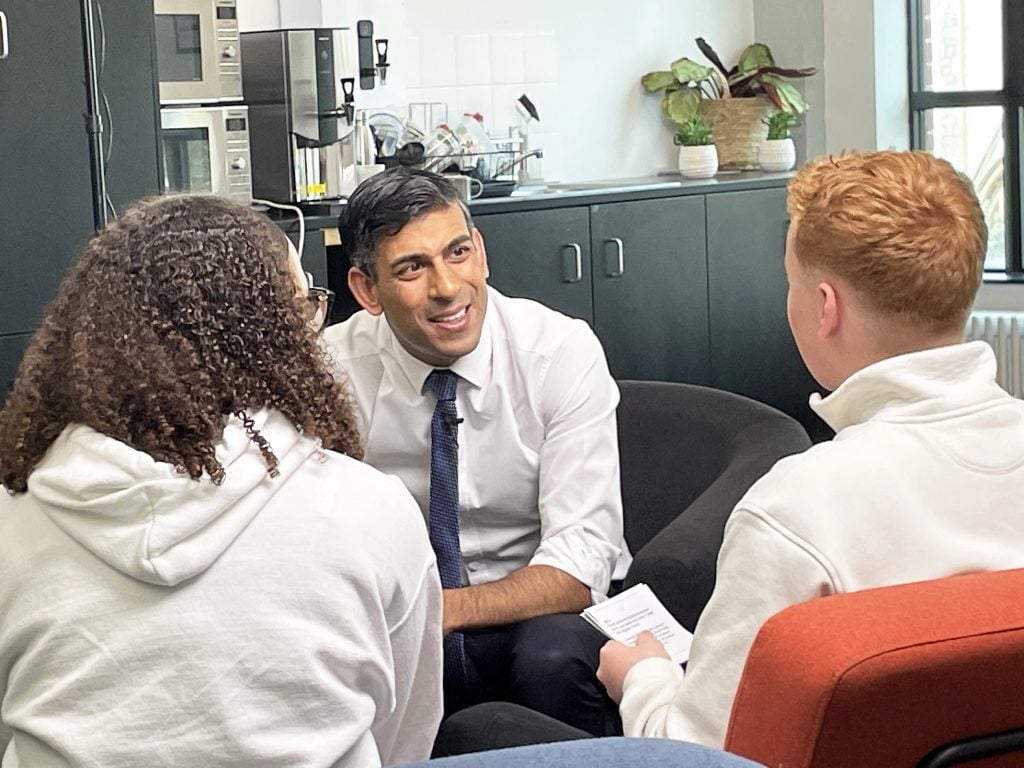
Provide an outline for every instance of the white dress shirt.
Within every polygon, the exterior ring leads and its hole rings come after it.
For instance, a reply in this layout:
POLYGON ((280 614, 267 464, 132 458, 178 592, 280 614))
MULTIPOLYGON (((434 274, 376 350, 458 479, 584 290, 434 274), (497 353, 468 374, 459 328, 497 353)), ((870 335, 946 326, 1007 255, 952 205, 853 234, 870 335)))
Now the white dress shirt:
MULTIPOLYGON (((488 287, 488 304, 478 347, 450 366, 461 378, 457 392, 459 460, 460 530, 464 585, 493 582, 527 565, 548 565, 564 570, 590 588, 597 600, 607 592, 611 578, 622 578, 630 561, 623 534, 615 410, 619 397, 600 343, 587 324, 529 300, 509 298, 488 287)), ((433 367, 413 357, 401 346, 384 317, 360 311, 344 322, 327 329, 323 336, 337 365, 345 371, 359 405, 360 428, 369 465, 402 478, 427 517, 429 505, 430 427, 436 399, 423 386, 433 367)))

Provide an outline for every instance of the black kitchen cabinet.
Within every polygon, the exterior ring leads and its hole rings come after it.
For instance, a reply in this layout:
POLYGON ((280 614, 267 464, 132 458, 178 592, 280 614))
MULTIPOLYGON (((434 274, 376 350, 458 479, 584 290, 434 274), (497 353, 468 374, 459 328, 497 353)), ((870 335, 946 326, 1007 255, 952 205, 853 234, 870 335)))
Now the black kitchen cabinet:
POLYGON ((613 376, 620 379, 645 379, 707 384, 709 379, 708 304, 704 196, 692 196, 594 205, 590 207, 594 330, 603 342, 613 376))
POLYGON ((710 318, 711 383, 714 387, 739 393, 773 406, 797 418, 815 439, 827 438, 831 433, 808 406, 809 393, 820 390, 802 362, 789 328, 786 311, 787 282, 783 263, 788 222, 785 188, 716 193, 706 196, 707 214, 708 283, 710 318))
POLYGON ((489 283, 507 295, 528 297, 591 323, 603 344, 614 377, 682 381, 707 384, 708 376, 707 276, 703 196, 684 198, 667 198, 474 216, 474 222, 484 235, 490 270, 489 283))
MULTIPOLYGON (((88 145, 83 116, 85 111, 84 62, 79 3, 48 3, 37 0, 0 0, 7 23, 7 57, 0 59, 0 284, 4 293, 0 306, 0 400, 15 370, 25 334, 32 332, 71 259, 93 232, 93 207, 88 145)), ((159 119, 152 40, 153 0, 97 0, 97 54, 104 53, 99 85, 104 97, 104 153, 108 160, 108 193, 114 206, 159 192, 159 119)))
POLYGON ((532 298, 566 314, 592 323, 594 313, 591 280, 590 215, 587 207, 571 207, 551 210, 529 211, 473 216, 474 223, 483 235, 490 269, 489 283, 506 295, 532 298))
POLYGON ((769 404, 797 418, 815 441, 830 438, 831 430, 809 409, 808 396, 819 388, 803 364, 789 330, 786 314, 787 285, 783 263, 787 225, 785 178, 761 182, 716 183, 708 189, 614 196, 606 203, 597 195, 579 203, 565 199, 519 205, 534 206, 524 211, 508 207, 473 216, 487 240, 492 285, 508 294, 530 297, 591 322, 605 349, 615 377, 691 382, 735 392, 769 404), (564 281, 575 274, 570 262, 561 260, 567 244, 580 244, 583 279, 567 285, 564 281), (566 288, 578 292, 589 284, 590 295, 567 300, 566 288))

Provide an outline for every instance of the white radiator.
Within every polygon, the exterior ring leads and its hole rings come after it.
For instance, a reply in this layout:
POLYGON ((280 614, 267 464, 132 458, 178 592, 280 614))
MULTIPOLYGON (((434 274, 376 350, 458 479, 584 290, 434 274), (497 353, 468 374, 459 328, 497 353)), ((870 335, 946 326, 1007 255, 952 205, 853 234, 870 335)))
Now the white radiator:
POLYGON ((984 340, 994 349, 998 363, 998 383, 1013 396, 1024 398, 1024 312, 1000 311, 975 311, 970 315, 966 328, 966 340, 984 340))

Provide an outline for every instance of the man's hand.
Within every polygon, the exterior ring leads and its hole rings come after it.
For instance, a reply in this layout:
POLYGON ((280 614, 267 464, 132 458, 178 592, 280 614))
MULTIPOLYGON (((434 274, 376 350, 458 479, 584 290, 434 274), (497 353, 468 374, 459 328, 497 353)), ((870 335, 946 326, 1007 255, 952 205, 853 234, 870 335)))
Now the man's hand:
POLYGON ((635 646, 630 646, 610 639, 601 649, 597 678, 605 687, 610 697, 617 703, 621 701, 623 681, 630 669, 639 662, 648 658, 671 658, 662 644, 650 631, 644 631, 637 636, 635 646))

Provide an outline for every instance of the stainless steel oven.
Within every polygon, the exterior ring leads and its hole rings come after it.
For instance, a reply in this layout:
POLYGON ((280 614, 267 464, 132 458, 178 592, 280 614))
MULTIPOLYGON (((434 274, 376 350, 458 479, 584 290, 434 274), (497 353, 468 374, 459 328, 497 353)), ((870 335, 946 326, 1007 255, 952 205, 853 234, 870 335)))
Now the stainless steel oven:
POLYGON ((236 0, 154 0, 158 76, 161 104, 240 102, 243 96, 241 68, 241 55, 236 0))
POLYGON ((252 199, 251 163, 248 128, 248 109, 244 106, 213 106, 196 107, 164 107, 161 111, 163 170, 163 187, 165 192, 172 192, 220 195, 248 205, 252 199))

